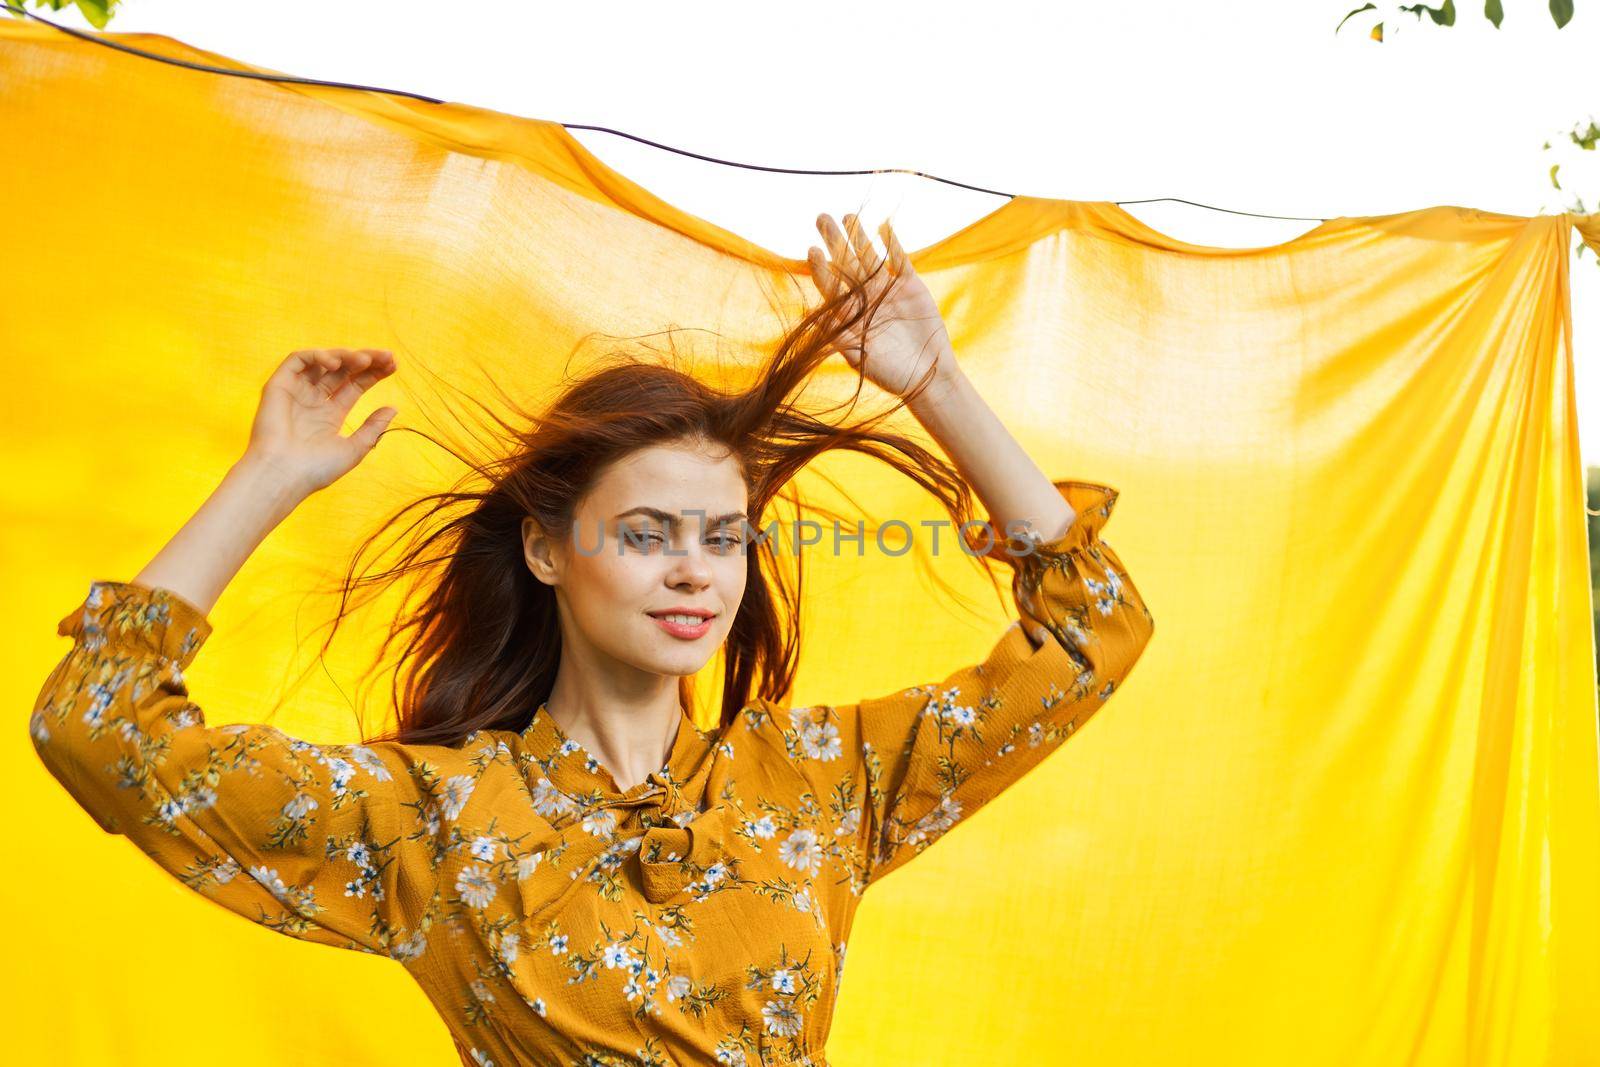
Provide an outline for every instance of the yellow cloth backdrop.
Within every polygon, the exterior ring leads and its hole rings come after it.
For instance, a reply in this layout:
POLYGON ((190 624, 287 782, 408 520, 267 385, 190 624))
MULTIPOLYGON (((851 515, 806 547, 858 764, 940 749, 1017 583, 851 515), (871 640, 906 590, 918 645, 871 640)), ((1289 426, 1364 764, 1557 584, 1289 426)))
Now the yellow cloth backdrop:
MULTIPOLYGON (((1285 244, 1246 250, 1196 246, 1157 233, 1113 204, 1019 197, 912 258, 940 301, 963 365, 1048 475, 1110 483, 1121 495, 1107 532, 1158 620, 1156 639, 1111 709, 1035 772, 867 896, 852 936, 830 1056, 839 1064, 1531 1065, 1593 1063, 1600 1038, 1600 839, 1594 660, 1570 338, 1568 272, 1574 223, 1600 248, 1595 217, 1517 217, 1451 206, 1325 223, 1285 244)), ((33 756, 24 721, 40 683, 68 646, 53 627, 97 579, 129 579, 197 507, 243 446, 261 382, 290 349, 338 345, 394 348, 402 368, 353 413, 393 401, 401 425, 450 427, 433 373, 494 405, 491 383, 527 403, 549 394, 584 335, 635 336, 681 325, 710 376, 746 373, 811 294, 803 265, 666 205, 597 160, 558 125, 452 104, 208 74, 127 55, 27 23, 0 23, 0 243, 8 276, 0 333, 8 379, 0 441, 10 727, 1 751, 16 829, 5 882, 7 1063, 454 1064, 450 1041, 419 991, 392 961, 298 943, 248 923, 195 895, 77 808, 33 756)), ((332 603, 307 596, 395 506, 461 473, 422 438, 393 434, 354 475, 313 498, 264 543, 211 615, 217 632, 188 679, 213 724, 262 719, 319 646, 332 603)), ((805 653, 795 703, 853 699, 939 676, 984 654, 1009 617, 974 565, 952 550, 920 561, 814 551, 807 568, 805 653)), ((365 611, 271 721, 312 741, 354 740, 350 699, 384 621, 365 611)), ((811 500, 848 508, 821 476, 836 478, 878 520, 936 518, 926 497, 864 460, 839 458, 803 476, 811 500)), ((157 35, 111 37, 179 58, 257 70, 157 35)), ((855 375, 841 359, 817 380, 818 399, 845 395, 855 375)))

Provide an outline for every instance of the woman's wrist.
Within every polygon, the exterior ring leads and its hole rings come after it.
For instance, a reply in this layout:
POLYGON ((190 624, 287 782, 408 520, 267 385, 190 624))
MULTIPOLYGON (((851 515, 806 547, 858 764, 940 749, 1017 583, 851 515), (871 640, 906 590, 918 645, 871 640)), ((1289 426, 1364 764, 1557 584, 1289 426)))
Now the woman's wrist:
POLYGON ((293 475, 259 456, 250 455, 233 464, 201 507, 133 580, 141 585, 170 589, 208 615, 225 588, 260 543, 308 495, 293 475))
POLYGON ((949 415, 954 408, 971 395, 971 383, 952 355, 939 357, 935 370, 926 387, 919 393, 908 400, 906 406, 931 432, 937 432, 933 424, 939 421, 941 415, 949 415))
POLYGON ((249 493, 264 503, 269 513, 280 513, 279 520, 288 515, 314 491, 297 473, 285 467, 270 456, 247 452, 226 473, 224 481, 238 483, 249 493))
POLYGON ((907 402, 907 407, 920 416, 924 410, 932 410, 949 401, 970 383, 951 350, 947 348, 936 358, 935 368, 925 389, 907 402))

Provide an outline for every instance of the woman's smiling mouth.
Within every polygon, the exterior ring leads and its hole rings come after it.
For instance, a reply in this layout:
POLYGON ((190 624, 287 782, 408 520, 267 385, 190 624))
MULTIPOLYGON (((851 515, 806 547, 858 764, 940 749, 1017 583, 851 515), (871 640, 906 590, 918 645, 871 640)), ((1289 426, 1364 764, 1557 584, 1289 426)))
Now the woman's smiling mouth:
POLYGON ((668 611, 649 614, 664 631, 679 639, 692 640, 701 637, 708 633, 715 615, 703 609, 694 609, 685 611, 668 611))

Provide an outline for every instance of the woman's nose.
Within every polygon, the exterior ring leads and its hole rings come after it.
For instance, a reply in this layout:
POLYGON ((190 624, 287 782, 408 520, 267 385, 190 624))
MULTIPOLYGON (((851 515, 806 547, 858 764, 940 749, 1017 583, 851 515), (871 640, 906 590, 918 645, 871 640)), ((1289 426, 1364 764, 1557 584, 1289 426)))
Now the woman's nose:
POLYGON ((690 581, 703 584, 709 581, 710 571, 704 547, 697 545, 689 545, 675 549, 671 557, 672 565, 669 569, 669 574, 674 582, 690 581))

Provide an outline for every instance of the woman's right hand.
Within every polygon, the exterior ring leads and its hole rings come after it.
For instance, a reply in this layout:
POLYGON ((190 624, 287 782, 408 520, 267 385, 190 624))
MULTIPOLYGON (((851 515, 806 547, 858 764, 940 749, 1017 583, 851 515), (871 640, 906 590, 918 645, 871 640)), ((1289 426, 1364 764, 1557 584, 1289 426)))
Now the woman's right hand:
POLYGON ((394 356, 389 350, 328 348, 293 351, 264 383, 245 458, 265 466, 307 496, 350 472, 371 450, 398 410, 390 405, 375 409, 353 433, 344 437, 340 431, 354 403, 368 388, 396 371, 394 356))

